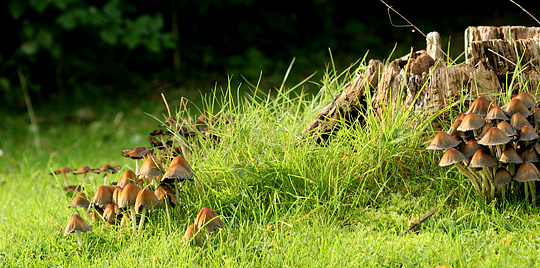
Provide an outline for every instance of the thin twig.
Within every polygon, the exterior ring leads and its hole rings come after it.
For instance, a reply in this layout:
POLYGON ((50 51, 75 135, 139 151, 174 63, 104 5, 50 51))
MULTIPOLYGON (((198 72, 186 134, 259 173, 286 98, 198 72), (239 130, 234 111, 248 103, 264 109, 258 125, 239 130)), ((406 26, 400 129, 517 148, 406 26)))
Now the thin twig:
POLYGON ((37 124, 37 120, 36 120, 31 101, 29 95, 26 81, 23 73, 21 68, 19 67, 18 66, 17 70, 20 82, 24 97, 31 123, 30 127, 32 131, 34 136, 34 140, 36 151, 39 155, 41 152, 41 143, 37 124))
POLYGON ((540 24, 540 21, 534 17, 534 16, 521 6, 519 4, 512 0, 508 0, 517 6, 521 9, 532 18, 539 24, 540 24))
POLYGON ((170 109, 167 101, 163 93, 161 93, 161 95, 163 99, 166 106, 168 113, 169 118, 171 115, 170 109))
POLYGON ((423 222, 432 216, 438 209, 439 208, 435 208, 435 209, 431 211, 423 217, 417 222, 416 222, 413 224, 407 229, 402 233, 399 235, 402 236, 411 230, 415 228, 421 224, 423 222))

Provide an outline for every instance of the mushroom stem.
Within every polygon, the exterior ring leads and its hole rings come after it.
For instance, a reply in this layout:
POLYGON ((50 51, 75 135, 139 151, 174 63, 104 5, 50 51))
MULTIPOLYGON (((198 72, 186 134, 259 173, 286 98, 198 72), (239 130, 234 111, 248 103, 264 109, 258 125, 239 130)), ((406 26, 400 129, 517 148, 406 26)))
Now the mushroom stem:
POLYGON ((136 230, 136 217, 135 210, 134 206, 132 206, 130 207, 131 215, 132 223, 133 231, 135 234, 136 230))
POLYGON ((139 159, 136 159, 136 169, 135 174, 137 174, 138 176, 139 172, 139 159))
POLYGON ((147 212, 147 208, 145 207, 143 207, 143 210, 141 215, 141 219, 139 224, 139 228, 138 232, 140 233, 142 229, 143 225, 145 221, 145 217, 147 212))
POLYGON ((179 202, 179 190, 178 183, 179 183, 177 179, 175 179, 174 188, 175 186, 175 193, 176 203, 178 206, 179 202))
POLYGON ((76 241, 78 241, 78 245, 81 246, 82 244, 82 238, 81 233, 80 231, 76 231, 77 236, 78 240, 76 241))
POLYGON ((536 205, 536 192, 535 181, 528 181, 531 194, 532 204, 534 208, 536 205))
POLYGON ((483 193, 478 183, 478 180, 476 176, 474 175, 468 170, 460 163, 456 163, 456 165, 461 172, 469 179, 479 194, 483 193))
POLYGON ((64 179, 64 183, 66 187, 69 187, 69 182, 68 184, 66 173, 63 174, 64 179))

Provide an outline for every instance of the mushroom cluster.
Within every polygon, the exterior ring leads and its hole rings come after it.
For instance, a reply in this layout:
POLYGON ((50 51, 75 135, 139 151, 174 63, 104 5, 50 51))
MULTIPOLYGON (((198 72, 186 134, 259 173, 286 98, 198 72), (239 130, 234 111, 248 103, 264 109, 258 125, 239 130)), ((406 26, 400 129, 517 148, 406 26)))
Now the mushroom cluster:
POLYGON ((73 170, 65 166, 48 174, 51 175, 58 175, 62 174, 64 182, 64 191, 73 193, 77 193, 82 191, 83 187, 87 182, 87 178, 89 173, 93 173, 97 174, 104 173, 104 184, 107 184, 107 181, 109 174, 116 173, 121 169, 117 166, 113 166, 106 164, 98 168, 93 169, 86 165, 84 165, 77 170, 73 170), (69 185, 67 178, 67 174, 83 175, 83 180, 82 185, 69 185))
POLYGON ((426 149, 431 150, 446 150, 439 163, 440 166, 446 166, 455 165, 470 181, 478 193, 492 199, 498 196, 504 197, 511 193, 524 193, 527 200, 531 198, 533 205, 536 205, 536 189, 535 182, 540 180, 540 172, 538 168, 540 163, 540 144, 538 144, 540 119, 540 108, 529 93, 521 92, 506 104, 500 106, 495 102, 491 102, 484 97, 479 97, 472 102, 467 112, 458 115, 448 132, 439 132, 426 149))
MULTIPOLYGON (((70 189, 75 194, 68 207, 75 210, 84 209, 86 217, 94 223, 104 221, 108 225, 131 225, 134 234, 142 230, 150 212, 159 209, 165 209, 170 219, 169 208, 175 208, 180 202, 180 196, 184 182, 194 180, 194 172, 187 160, 188 154, 187 144, 200 134, 212 138, 217 137, 210 134, 209 126, 229 121, 224 121, 216 117, 209 123, 205 114, 196 121, 195 125, 189 125, 185 122, 180 122, 173 116, 169 117, 161 127, 151 132, 149 139, 152 147, 138 147, 122 150, 121 155, 134 161, 136 170, 127 169, 119 176, 117 181, 110 183, 105 178, 103 185, 97 187, 94 182, 93 187, 70 186, 67 181, 66 174, 85 174, 83 186, 85 186, 87 174, 104 172, 108 174, 117 172, 121 169, 107 165, 97 169, 84 166, 74 171, 65 166, 51 174, 64 174, 65 190, 70 189), (174 147, 176 143, 180 143, 178 147, 174 147), (89 193, 95 189, 95 193, 89 193)), ((185 234, 186 244, 192 240, 200 244, 200 230, 205 229, 207 236, 217 229, 223 227, 223 222, 215 211, 209 208, 203 208, 198 214, 194 224, 189 227, 185 234)), ((92 228, 83 224, 84 220, 76 213, 66 227, 65 234, 74 233, 78 234, 80 246, 80 232, 87 232, 92 228), (73 229, 74 224, 83 227, 80 231, 73 229)))

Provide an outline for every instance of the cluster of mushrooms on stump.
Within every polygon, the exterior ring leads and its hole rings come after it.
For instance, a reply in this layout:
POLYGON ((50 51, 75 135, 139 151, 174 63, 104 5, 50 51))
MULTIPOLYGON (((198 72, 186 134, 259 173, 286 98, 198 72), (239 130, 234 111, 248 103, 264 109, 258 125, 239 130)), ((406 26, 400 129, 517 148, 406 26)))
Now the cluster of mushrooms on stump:
POLYGON ((538 168, 540 161, 540 143, 538 145, 540 120, 540 108, 529 93, 521 92, 512 98, 510 102, 500 106, 484 97, 479 97, 472 102, 467 112, 459 114, 447 132, 442 131, 436 134, 430 145, 425 149, 432 150, 446 150, 439 163, 440 166, 446 166, 455 165, 470 181, 478 193, 490 199, 497 197, 503 197, 513 194, 524 193, 526 199, 536 206, 536 181, 540 181, 540 172, 538 168))
MULTIPOLYGON (((191 130, 186 122, 180 122, 173 116, 169 117, 161 127, 151 132, 148 140, 153 147, 137 147, 121 151, 123 157, 135 160, 135 171, 127 168, 118 180, 109 184, 108 179, 109 174, 118 172, 122 168, 105 165, 100 168, 92 169, 86 165, 76 170, 64 166, 50 175, 63 175, 64 183, 64 190, 74 195, 68 208, 83 208, 92 222, 105 221, 107 225, 119 224, 123 226, 130 222, 134 233, 142 231, 148 212, 158 209, 165 209, 170 220, 169 208, 175 208, 180 201, 180 195, 184 181, 194 181, 194 174, 191 166, 183 156, 188 155, 187 142, 193 142, 198 135, 215 138, 209 131, 208 124, 213 125, 220 121, 219 116, 209 121, 206 115, 201 115, 197 120, 191 130), (88 198, 84 191, 88 183, 87 178, 88 174, 105 172, 103 186, 98 186, 92 199, 88 198), (83 181, 80 185, 69 185, 66 174, 84 174, 83 181), (179 143, 179 147, 174 147, 175 142, 179 143), (164 136, 174 136, 168 139, 164 136)), ((188 243, 193 242, 198 245, 202 243, 200 232, 205 229, 207 236, 225 225, 215 211, 206 207, 200 210, 193 224, 188 227, 184 235, 184 241, 188 243)), ((74 213, 65 227, 64 235, 77 234, 78 238, 78 244, 82 245, 81 233, 89 231, 93 229, 79 214, 74 213)), ((93 181, 94 188, 96 188, 95 181, 93 181)))

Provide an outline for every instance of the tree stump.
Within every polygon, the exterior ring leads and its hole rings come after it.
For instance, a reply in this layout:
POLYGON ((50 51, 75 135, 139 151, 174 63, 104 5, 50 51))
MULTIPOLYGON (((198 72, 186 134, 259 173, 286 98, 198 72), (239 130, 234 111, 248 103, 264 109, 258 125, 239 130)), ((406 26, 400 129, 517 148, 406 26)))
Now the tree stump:
POLYGON ((505 76, 516 71, 516 66, 521 58, 521 72, 526 79, 526 85, 533 89, 537 89, 540 81, 540 75, 536 70, 540 64, 540 28, 536 27, 470 27, 465 31, 466 45, 466 63, 447 66, 443 56, 439 34, 435 32, 429 33, 426 40, 427 45, 426 50, 417 51, 393 61, 384 66, 379 60, 370 60, 367 66, 356 79, 345 85, 342 93, 336 95, 333 100, 322 110, 303 132, 318 142, 326 141, 331 134, 340 127, 340 123, 355 120, 363 121, 358 112, 362 107, 366 107, 365 95, 369 91, 372 95, 372 106, 378 114, 383 107, 389 107, 398 102, 416 112, 424 111, 437 112, 463 96, 483 95, 487 97, 494 94, 499 94, 505 85, 505 76))

